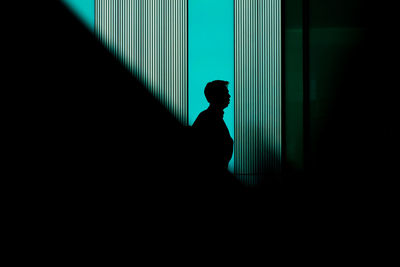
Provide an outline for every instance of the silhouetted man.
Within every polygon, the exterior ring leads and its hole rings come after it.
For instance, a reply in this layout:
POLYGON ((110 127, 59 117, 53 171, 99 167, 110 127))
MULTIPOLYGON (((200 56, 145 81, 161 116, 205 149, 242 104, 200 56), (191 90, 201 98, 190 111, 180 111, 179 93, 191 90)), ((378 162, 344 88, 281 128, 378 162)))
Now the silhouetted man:
POLYGON ((193 125, 197 136, 199 148, 202 153, 204 167, 208 169, 210 168, 214 171, 226 171, 228 164, 232 157, 233 149, 233 140, 230 135, 226 125, 223 119, 224 112, 222 111, 230 104, 230 96, 227 87, 228 83, 227 81, 215 80, 207 84, 204 91, 206 99, 210 104, 208 109, 200 113, 193 125))

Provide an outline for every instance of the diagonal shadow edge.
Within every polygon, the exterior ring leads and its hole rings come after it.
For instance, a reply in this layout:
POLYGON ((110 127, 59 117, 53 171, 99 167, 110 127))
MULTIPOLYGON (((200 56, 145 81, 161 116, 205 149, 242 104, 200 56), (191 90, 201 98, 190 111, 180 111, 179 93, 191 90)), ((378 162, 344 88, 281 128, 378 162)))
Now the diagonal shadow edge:
MULTIPOLYGON (((188 130, 186 129, 191 127, 186 127, 173 116, 170 111, 166 108, 164 104, 161 103, 160 99, 158 99, 151 93, 149 89, 146 89, 144 83, 138 79, 134 73, 136 71, 129 70, 128 67, 121 62, 121 57, 122 55, 115 54, 108 48, 106 46, 102 41, 97 38, 96 37, 95 33, 90 30, 88 26, 89 25, 84 25, 84 24, 81 17, 70 7, 64 2, 62 0, 62 3, 65 7, 75 18, 77 20, 87 29, 88 33, 92 34, 95 38, 104 48, 106 53, 107 53, 118 62, 119 62, 124 71, 131 75, 135 81, 136 82, 140 84, 140 88, 144 88, 148 94, 150 96, 156 101, 160 104, 164 111, 163 113, 166 113, 170 115, 180 126, 185 127, 187 132, 188 130)), ((232 175, 235 175, 230 171, 228 172, 232 175)))
POLYGON ((107 189, 119 193, 119 198, 145 194, 164 196, 184 195, 197 196, 213 192, 217 195, 226 195, 213 182, 216 175, 210 173, 208 177, 201 174, 201 167, 196 164, 197 155, 192 154, 186 130, 161 104, 157 102, 138 80, 133 77, 77 19, 74 15, 59 2, 47 4, 52 10, 30 25, 40 42, 32 42, 27 52, 28 59, 25 67, 32 70, 23 74, 29 83, 26 87, 24 101, 21 105, 21 116, 29 135, 24 134, 24 145, 30 148, 25 156, 32 159, 26 168, 35 173, 40 173, 46 183, 46 187, 55 184, 64 193, 68 188, 74 191, 94 190, 98 193, 107 189))

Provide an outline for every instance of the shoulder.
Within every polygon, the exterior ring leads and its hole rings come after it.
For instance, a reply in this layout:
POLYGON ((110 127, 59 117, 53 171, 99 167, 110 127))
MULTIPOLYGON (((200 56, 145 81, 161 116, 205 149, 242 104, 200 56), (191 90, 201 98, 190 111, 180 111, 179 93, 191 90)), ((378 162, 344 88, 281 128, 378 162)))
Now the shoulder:
POLYGON ((193 125, 193 127, 196 127, 209 123, 210 119, 210 116, 208 110, 205 110, 201 112, 196 119, 193 125))

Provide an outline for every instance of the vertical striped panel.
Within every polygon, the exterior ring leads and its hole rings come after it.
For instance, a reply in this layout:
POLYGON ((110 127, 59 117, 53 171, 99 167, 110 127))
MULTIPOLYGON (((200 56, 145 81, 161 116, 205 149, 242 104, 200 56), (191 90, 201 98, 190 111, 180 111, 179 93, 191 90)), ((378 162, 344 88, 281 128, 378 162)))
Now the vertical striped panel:
POLYGON ((235 48, 235 150, 236 154, 235 161, 235 172, 245 183, 255 184, 261 176, 279 172, 281 168, 281 145, 282 141, 281 130, 282 125, 281 114, 281 0, 234 0, 235 48))
POLYGON ((118 0, 95 0, 95 31, 98 37, 111 51, 115 53, 118 51, 116 46, 118 37, 117 16, 118 4, 118 0))
POLYGON ((95 0, 95 28, 96 32, 105 45, 121 58, 122 62, 139 78, 158 100, 163 103, 180 122, 187 125, 187 64, 187 0, 95 0))

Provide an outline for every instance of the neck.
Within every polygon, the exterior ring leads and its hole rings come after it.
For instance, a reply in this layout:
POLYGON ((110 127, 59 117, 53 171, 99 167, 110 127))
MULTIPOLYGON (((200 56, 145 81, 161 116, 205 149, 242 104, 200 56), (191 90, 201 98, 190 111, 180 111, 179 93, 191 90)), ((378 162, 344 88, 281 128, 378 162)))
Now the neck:
POLYGON ((210 109, 221 112, 223 112, 223 108, 219 107, 220 106, 210 105, 209 108, 210 109))
POLYGON ((216 106, 210 105, 208 109, 212 112, 218 117, 223 118, 224 114, 223 108, 222 108, 216 106))

